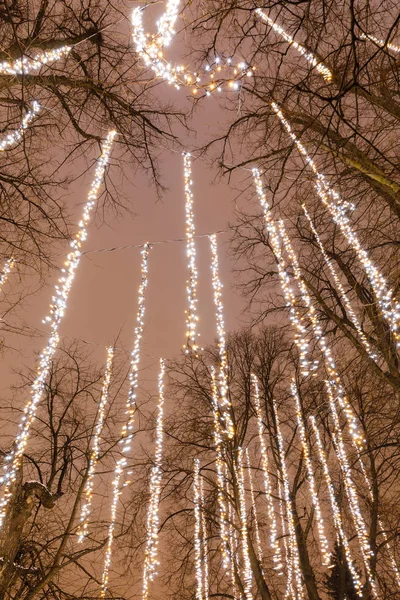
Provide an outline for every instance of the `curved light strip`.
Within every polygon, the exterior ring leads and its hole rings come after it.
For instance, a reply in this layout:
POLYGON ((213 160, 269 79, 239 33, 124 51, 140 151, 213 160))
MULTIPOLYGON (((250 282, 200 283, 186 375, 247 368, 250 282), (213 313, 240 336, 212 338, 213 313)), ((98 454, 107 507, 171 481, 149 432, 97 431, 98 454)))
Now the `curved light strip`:
POLYGON ((241 541, 243 560, 243 587, 246 600, 252 600, 252 572, 249 552, 248 535, 247 513, 246 508, 246 501, 243 466, 243 450, 239 446, 237 454, 237 464, 233 463, 238 488, 240 515, 240 521, 241 541))
POLYGON ((14 258, 10 257, 12 258, 7 259, 4 265, 3 270, 0 276, 0 291, 1 291, 8 278, 10 272, 14 266, 15 262, 14 258))
POLYGON ((80 263, 81 247, 87 236, 87 226, 96 205, 106 166, 108 162, 112 145, 116 132, 111 130, 103 144, 101 155, 97 163, 94 179, 91 185, 87 201, 84 206, 82 219, 78 225, 79 229, 70 243, 71 249, 67 257, 55 290, 50 307, 50 314, 45 320, 50 326, 50 334, 47 344, 40 355, 40 359, 35 379, 32 386, 31 396, 25 407, 15 442, 12 450, 5 458, 5 464, 3 468, 3 475, 0 480, 0 484, 5 484, 2 498, 0 502, 0 527, 4 520, 7 506, 12 494, 12 486, 15 481, 28 440, 31 425, 35 417, 36 411, 43 394, 45 383, 51 367, 52 360, 59 342, 59 327, 64 317, 70 290, 72 286, 76 271, 80 263))
POLYGON ((246 468, 248 477, 252 510, 254 521, 254 526, 256 542, 257 550, 257 555, 260 565, 261 570, 263 571, 262 565, 263 563, 263 555, 259 527, 257 510, 255 497, 254 490, 253 479, 251 469, 250 459, 249 452, 247 447, 245 451, 246 457, 246 468))
POLYGON ((26 130, 34 119, 40 110, 40 106, 38 102, 34 101, 32 104, 32 108, 28 111, 26 113, 23 119, 19 128, 14 131, 10 133, 4 138, 0 142, 0 152, 4 151, 10 147, 14 146, 19 143, 22 139, 26 130))
POLYGON ((102 431, 106 414, 105 410, 107 405, 112 372, 112 365, 114 354, 114 350, 112 346, 107 349, 107 358, 100 403, 99 404, 97 420, 95 427, 89 463, 87 479, 83 493, 85 500, 81 510, 80 521, 80 525, 78 531, 78 542, 82 543, 88 533, 88 519, 91 512, 94 478, 96 466, 99 458, 100 450, 100 438, 102 431))
POLYGON ((360 37, 361 40, 369 40, 373 42, 377 45, 382 48, 386 48, 393 51, 397 53, 400 53, 400 47, 391 43, 387 43, 383 40, 377 38, 371 35, 367 34, 361 34, 360 37))
POLYGON ((6 61, 0 62, 0 74, 15 75, 27 74, 32 72, 39 71, 41 67, 58 60, 65 56, 67 56, 72 49, 72 46, 65 45, 57 49, 44 51, 37 54, 32 58, 26 57, 19 58, 11 62, 6 61))

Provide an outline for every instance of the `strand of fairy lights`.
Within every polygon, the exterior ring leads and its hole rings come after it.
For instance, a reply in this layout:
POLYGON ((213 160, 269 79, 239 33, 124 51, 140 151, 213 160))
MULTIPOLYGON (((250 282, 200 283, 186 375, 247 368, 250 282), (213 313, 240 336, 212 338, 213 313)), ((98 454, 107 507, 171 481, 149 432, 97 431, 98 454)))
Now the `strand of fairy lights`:
POLYGON ((224 317, 224 312, 222 300, 222 290, 223 286, 219 276, 219 264, 218 255, 217 236, 214 234, 210 236, 209 235, 212 259, 211 263, 213 295, 216 312, 218 346, 220 362, 219 377, 219 388, 222 416, 225 428, 225 432, 229 439, 233 439, 235 431, 231 415, 231 403, 229 398, 228 379, 228 366, 224 317))
POLYGON ((15 75, 20 75, 29 73, 39 71, 41 67, 58 60, 68 55, 72 49, 72 46, 65 45, 57 49, 42 51, 31 58, 24 56, 11 62, 6 61, 0 62, 0 74, 15 75))
POLYGON ((245 452, 246 458, 246 467, 248 478, 251 503, 252 510, 254 522, 255 537, 256 541, 257 551, 257 555, 260 565, 262 571, 263 555, 259 527, 257 510, 254 489, 252 473, 249 452, 247 447, 245 452))
MULTIPOLYGON (((232 557, 231 583, 232 589, 232 594, 235 600, 241 599, 242 597, 240 593, 238 597, 238 592, 235 574, 235 570, 237 569, 236 557, 238 553, 238 547, 236 534, 236 530, 234 527, 234 514, 231 502, 228 506, 228 518, 229 524, 228 531, 229 541, 229 545, 232 557)), ((227 486, 229 482, 226 480, 227 486)))
POLYGON ((194 493, 194 511, 195 519, 194 542, 195 569, 196 575, 196 600, 203 600, 203 580, 202 557, 202 543, 201 539, 202 535, 201 510, 200 476, 200 463, 199 459, 195 459, 194 464, 194 479, 193 483, 194 493))
POLYGON ((285 29, 263 12, 261 8, 257 8, 254 12, 272 27, 272 29, 279 35, 290 45, 296 49, 311 65, 314 68, 320 73, 327 82, 332 81, 332 72, 309 50, 294 40, 292 36, 285 31, 285 29))
POLYGON ((186 252, 188 260, 188 265, 189 277, 187 283, 188 309, 186 310, 187 317, 186 323, 187 327, 187 351, 191 350, 196 354, 198 349, 197 340, 198 335, 197 328, 198 319, 197 310, 197 296, 198 274, 196 266, 196 254, 195 235, 194 212, 193 207, 194 199, 192 189, 193 182, 191 178, 192 173, 191 168, 191 157, 190 153, 184 153, 184 185, 186 202, 185 203, 186 227, 186 252))
POLYGON ((296 385, 294 381, 292 381, 291 388, 291 392, 296 404, 296 413, 299 432, 307 473, 307 478, 313 505, 315 510, 317 521, 317 528, 318 532, 323 565, 330 567, 332 558, 325 532, 325 527, 318 495, 317 492, 315 478, 309 450, 300 399, 296 385))
POLYGON ((34 101, 30 110, 27 111, 23 119, 19 128, 12 132, 6 135, 7 136, 0 141, 0 152, 4 151, 8 148, 17 144, 21 141, 23 137, 25 132, 40 110, 40 106, 38 102, 34 101))
POLYGON ((248 529, 246 509, 246 500, 243 465, 243 449, 239 446, 237 453, 237 465, 233 464, 238 488, 241 542, 243 561, 243 583, 244 593, 246 600, 252 600, 252 571, 249 550, 248 529))
POLYGON ((156 434, 154 464, 151 471, 150 482, 150 497, 147 518, 147 535, 144 564, 142 596, 143 600, 148 600, 149 596, 149 584, 154 578, 157 573, 157 569, 159 562, 157 558, 158 550, 159 516, 159 507, 161 492, 162 468, 163 446, 163 429, 164 407, 164 393, 165 363, 163 359, 160 359, 160 370, 158 378, 158 407, 156 427, 156 434))
POLYGON ((388 286, 387 281, 369 257, 367 251, 363 249, 356 233, 352 230, 345 206, 338 193, 330 187, 324 175, 319 172, 313 160, 308 153, 306 149, 293 132, 289 123, 276 103, 272 101, 271 105, 281 123, 316 176, 316 190, 318 195, 331 214, 334 221, 338 226, 349 245, 355 252, 369 280, 380 308, 399 346, 400 344, 400 335, 399 331, 400 319, 400 303, 394 300, 393 293, 388 286))
POLYGON ((269 473, 269 464, 267 446, 265 441, 260 399, 260 396, 258 380, 255 374, 251 374, 251 378, 253 393, 253 399, 258 428, 258 434, 260 446, 260 450, 264 479, 264 486, 267 503, 267 509, 269 520, 270 540, 270 544, 273 551, 273 556, 274 568, 277 572, 281 572, 283 568, 282 557, 278 539, 278 534, 272 492, 272 486, 269 473))
POLYGON ((287 542, 284 509, 283 496, 281 483, 279 477, 278 480, 279 508, 280 517, 281 521, 281 531, 285 553, 285 563, 287 566, 287 578, 285 594, 285 600, 289 600, 294 598, 293 587, 293 570, 291 557, 289 553, 289 547, 287 542))
POLYGON ((209 576, 208 553, 207 529, 204 506, 205 508, 204 489, 203 483, 203 479, 201 476, 200 481, 200 491, 201 513, 201 525, 202 547, 202 562, 203 584, 204 600, 209 600, 209 576))
POLYGON ((400 46, 395 45, 391 43, 387 43, 383 40, 375 37, 369 34, 361 34, 360 37, 361 40, 369 40, 373 42, 377 45, 382 48, 386 48, 393 51, 397 53, 400 53, 400 46))
POLYGON ((215 370, 211 365, 212 404, 214 432, 214 441, 216 457, 217 482, 218 486, 219 527, 222 546, 222 558, 223 566, 228 575, 232 575, 234 568, 231 547, 229 541, 229 536, 227 524, 227 509, 224 496, 225 485, 224 484, 224 463, 222 453, 222 433, 219 419, 218 400, 218 391, 216 379, 215 370))
POLYGON ((322 440, 317 426, 315 417, 311 415, 309 418, 315 435, 319 457, 322 467, 325 480, 329 494, 334 522, 340 542, 343 546, 347 563, 350 571, 355 589, 358 596, 362 597, 363 585, 353 561, 349 544, 345 534, 339 506, 336 497, 335 491, 330 474, 326 456, 322 440))
POLYGON ((377 357, 368 341, 366 336, 361 327, 361 325, 354 311, 350 301, 340 280, 335 268, 324 247, 322 241, 306 208, 305 204, 302 204, 303 211, 309 223, 312 232, 318 245, 325 262, 329 270, 346 308, 351 321, 355 328, 364 347, 371 359, 375 361, 377 357))
POLYGON ((280 422, 275 401, 273 399, 273 407, 275 419, 277 439, 281 470, 283 489, 286 506, 287 517, 291 555, 293 576, 295 584, 296 594, 296 600, 305 600, 300 565, 300 558, 297 544, 292 502, 289 483, 289 479, 286 465, 284 445, 280 426, 280 422))
POLYGON ((7 259, 4 265, 2 272, 0 276, 0 291, 1 291, 8 278, 9 275, 15 264, 15 260, 11 257, 11 258, 7 259))
POLYGON ((110 520, 108 531, 108 538, 102 577, 101 588, 101 597, 104 598, 106 593, 109 579, 109 573, 112 557, 112 550, 117 513, 118 500, 122 492, 121 480, 124 470, 127 465, 127 461, 126 454, 130 451, 133 434, 134 418, 136 406, 136 398, 138 383, 138 376, 140 357, 141 340, 143 335, 145 308, 145 293, 148 283, 148 258, 150 249, 150 245, 146 243, 143 247, 141 253, 141 280, 138 291, 138 307, 136 319, 136 325, 134 333, 134 342, 131 357, 129 376, 129 385, 128 396, 126 404, 126 410, 127 420, 124 424, 121 431, 121 450, 122 456, 117 462, 114 472, 113 489, 110 520))
POLYGON ((309 335, 306 327, 304 323, 305 319, 299 312, 296 307, 296 298, 290 283, 290 278, 287 272, 285 260, 282 252, 276 225, 272 219, 268 202, 263 187, 262 181, 259 170, 254 167, 252 171, 257 194, 264 214, 264 218, 266 227, 276 260, 282 290, 286 305, 289 310, 289 318, 295 329, 294 339, 299 351, 299 359, 301 368, 304 376, 315 370, 317 362, 310 363, 308 356, 309 346, 309 335))
POLYGON ((41 354, 36 376, 32 386, 31 397, 25 407, 13 449, 5 458, 5 464, 3 468, 3 475, 0 479, 0 484, 5 484, 2 498, 0 502, 0 526, 2 525, 6 512, 6 508, 12 495, 11 488, 15 480, 28 441, 31 425, 35 417, 37 408, 42 396, 46 380, 50 370, 53 357, 59 342, 59 328, 65 314, 69 294, 81 257, 81 247, 87 236, 87 226, 95 206, 103 179, 106 166, 108 162, 112 145, 116 132, 111 130, 103 144, 101 155, 97 163, 94 179, 91 185, 87 201, 84 206, 82 218, 78 225, 79 229, 70 244, 71 250, 67 257, 58 282, 55 287, 55 291, 50 308, 50 314, 45 320, 50 326, 50 333, 48 341, 41 354))
POLYGON ((101 397, 98 410, 97 421, 95 427, 91 452, 90 455, 87 479, 84 490, 85 501, 81 509, 80 524, 78 531, 78 542, 80 543, 84 540, 88 533, 88 519, 91 512, 92 501, 95 470, 99 458, 100 450, 100 438, 103 428, 106 412, 106 406, 108 401, 109 389, 111 380, 114 351, 113 347, 107 348, 107 359, 103 382, 101 397))

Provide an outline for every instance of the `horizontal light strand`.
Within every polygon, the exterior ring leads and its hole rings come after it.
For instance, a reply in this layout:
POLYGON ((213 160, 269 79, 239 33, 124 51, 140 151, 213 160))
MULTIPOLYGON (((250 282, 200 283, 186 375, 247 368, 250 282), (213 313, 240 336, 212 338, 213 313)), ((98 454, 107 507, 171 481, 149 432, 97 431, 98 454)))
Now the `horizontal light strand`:
POLYGON ((68 55, 72 49, 72 46, 65 45, 57 49, 43 51, 36 54, 31 58, 24 56, 13 61, 6 61, 0 62, 0 74, 15 75, 21 75, 39 71, 43 67, 68 55))

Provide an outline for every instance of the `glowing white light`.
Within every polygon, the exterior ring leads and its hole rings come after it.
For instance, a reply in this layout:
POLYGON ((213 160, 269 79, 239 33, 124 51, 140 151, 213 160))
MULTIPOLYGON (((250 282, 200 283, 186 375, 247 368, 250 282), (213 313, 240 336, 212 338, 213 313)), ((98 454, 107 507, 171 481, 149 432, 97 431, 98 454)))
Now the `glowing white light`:
POLYGON ((40 110, 40 106, 35 100, 32 104, 32 108, 25 115, 23 119, 19 128, 12 132, 6 135, 7 136, 0 141, 0 152, 5 151, 6 149, 19 143, 22 139, 26 130, 40 110))
POLYGON ((349 245, 355 252, 369 280, 382 313, 388 324, 397 342, 397 344, 400 348, 400 334, 399 330, 400 322, 400 303, 395 301, 393 297, 393 293, 389 288, 386 280, 368 256, 367 250, 363 249, 357 235, 352 229, 347 213, 347 205, 345 205, 337 192, 330 187, 324 175, 318 172, 316 165, 308 153, 306 149, 293 132, 289 123, 283 115, 278 105, 272 101, 271 106, 289 135, 308 164, 316 176, 316 190, 318 195, 331 214, 334 222, 337 224, 349 245))
POLYGON ((103 382, 102 392, 98 410, 97 421, 95 427, 91 452, 90 456, 86 482, 83 494, 84 494, 85 501, 81 509, 80 524, 78 531, 78 542, 81 543, 88 534, 88 520, 91 510, 94 478, 96 466, 99 458, 100 448, 100 438, 102 431, 106 414, 106 409, 112 373, 112 365, 114 353, 114 349, 110 346, 107 350, 107 359, 105 372, 103 382))
POLYGON ((0 276, 0 291, 1 291, 8 278, 9 274, 13 267, 14 267, 15 263, 14 259, 12 257, 8 259, 7 259, 4 265, 3 270, 0 276))
POLYGON ((218 255, 217 238, 216 234, 210 235, 210 242, 212 258, 211 266, 212 274, 212 284, 214 292, 213 296, 216 309, 217 331, 219 356, 220 360, 219 381, 219 388, 221 404, 221 409, 225 432, 229 439, 233 439, 235 431, 231 415, 231 403, 229 398, 228 379, 228 366, 226 344, 226 338, 222 297, 222 285, 219 275, 219 266, 218 255))
POLYGON ((0 74, 15 75, 26 74, 40 70, 44 66, 52 62, 54 62, 68 55, 72 48, 72 46, 65 45, 57 49, 44 51, 37 54, 32 58, 26 56, 17 59, 11 62, 6 61, 0 62, 0 74))
POLYGON ((255 496, 254 491, 253 479, 252 474, 250 460, 249 452, 247 447, 245 452, 246 456, 246 468, 248 477, 250 493, 252 512, 253 513, 254 525, 258 562, 259 560, 261 570, 262 570, 263 556, 259 527, 257 509, 255 496))
POLYGON ((285 29, 278 24, 263 12, 261 8, 257 8, 254 12, 272 27, 271 28, 289 44, 295 48, 306 60, 314 68, 320 73, 327 82, 332 81, 332 74, 328 67, 327 67, 310 51, 294 40, 292 36, 285 31, 285 29))
POLYGON ((143 589, 142 596, 143 600, 148 600, 149 594, 149 584, 157 574, 157 569, 159 562, 157 558, 158 550, 159 516, 159 507, 161 491, 162 467, 163 445, 164 386, 165 368, 164 360, 160 358, 160 371, 158 381, 158 409, 156 429, 156 436, 154 464, 151 471, 150 484, 150 497, 147 518, 147 535, 144 564, 143 583, 143 589))
MULTIPOLYGON (((283 496, 281 483, 278 477, 279 510, 281 521, 281 532, 284 546, 285 554, 285 563, 287 566, 287 578, 285 594, 285 600, 292 600, 295 596, 293 590, 293 567, 292 558, 290 555, 289 547, 287 539, 284 510, 283 496)), ((278 574, 282 575, 282 571, 278 574)))
POLYGON ((270 539, 270 543, 273 553, 274 568, 279 572, 283 568, 281 552, 278 539, 277 530, 277 525, 272 493, 272 487, 269 472, 269 466, 268 453, 264 435, 264 429, 262 416, 258 380, 255 374, 251 374, 252 387, 253 391, 253 399, 257 422, 260 447, 261 460, 264 477, 264 486, 267 503, 267 508, 269 520, 270 539))
POLYGON ((13 449, 7 457, 6 463, 3 469, 4 474, 0 480, 0 484, 5 484, 2 498, 0 502, 0 526, 2 525, 6 512, 6 508, 13 492, 11 489, 14 482, 28 441, 31 425, 35 417, 37 407, 42 397, 46 380, 50 371, 52 360, 59 342, 59 328, 65 314, 69 293, 80 261, 82 245, 87 236, 87 226, 96 203, 103 178, 105 169, 108 162, 113 140, 117 132, 111 131, 103 144, 101 156, 98 161, 93 182, 92 182, 87 201, 84 206, 82 219, 79 224, 79 228, 70 244, 71 250, 67 257, 55 290, 50 307, 50 314, 45 320, 50 326, 50 334, 47 344, 41 354, 36 376, 32 386, 31 396, 25 407, 13 449))
POLYGON ((203 482, 203 478, 200 478, 200 489, 201 511, 202 540, 202 561, 203 583, 204 600, 209 600, 209 576, 208 553, 207 530, 204 507, 205 506, 204 495, 203 482))
POLYGON ((186 250, 188 261, 188 265, 189 277, 187 283, 188 309, 187 310, 187 351, 191 350, 196 354, 198 349, 197 340, 198 335, 197 328, 198 319, 197 310, 197 294, 198 274, 196 266, 195 229, 194 219, 193 198, 191 172, 191 157, 190 153, 184 153, 184 184, 186 201, 185 205, 186 223, 186 250))
POLYGON ((400 53, 400 46, 395 45, 391 43, 387 43, 383 40, 377 38, 371 35, 367 34, 361 34, 359 39, 365 40, 369 40, 373 42, 377 45, 382 48, 386 48, 393 51, 397 53, 400 53))
POLYGON ((200 481, 200 472, 199 474, 200 464, 199 459, 195 459, 194 464, 194 509, 195 519, 194 542, 195 565, 196 579, 196 600, 203 600, 203 581, 202 558, 202 552, 201 533, 202 529, 201 516, 201 504, 200 481))
POLYGON ((241 542, 243 559, 243 587, 246 600, 252 600, 252 572, 249 552, 248 537, 248 531, 246 503, 243 464, 243 450, 239 446, 237 454, 237 465, 234 464, 235 475, 237 482, 239 498, 241 542))

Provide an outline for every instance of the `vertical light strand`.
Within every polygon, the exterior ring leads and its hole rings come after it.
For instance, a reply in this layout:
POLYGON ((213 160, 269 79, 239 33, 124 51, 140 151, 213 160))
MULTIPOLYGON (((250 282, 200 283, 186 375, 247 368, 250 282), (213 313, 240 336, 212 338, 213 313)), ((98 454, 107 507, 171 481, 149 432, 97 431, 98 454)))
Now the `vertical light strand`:
POLYGON ((219 274, 219 265, 217 239, 216 233, 210 236, 209 235, 212 259, 211 263, 213 294, 216 311, 218 346, 220 362, 219 377, 219 388, 221 403, 221 412, 226 434, 229 439, 233 439, 235 431, 231 415, 231 403, 229 398, 228 379, 228 364, 226 344, 226 338, 222 297, 222 285, 219 274))
POLYGON ((303 413, 297 388, 294 380, 292 380, 291 388, 291 392, 296 404, 296 414, 302 448, 307 474, 307 479, 310 491, 312 502, 315 510, 317 522, 317 527, 321 552, 323 565, 330 567, 332 558, 325 532, 325 527, 315 481, 314 472, 311 460, 303 417, 303 413))
POLYGON ((347 242, 354 251, 370 283, 379 306, 386 321, 396 340, 398 346, 400 346, 400 334, 399 330, 400 320, 400 303, 395 300, 385 278, 369 257, 367 252, 362 246, 357 235, 352 228, 347 213, 347 205, 342 200, 337 192, 331 188, 324 175, 318 172, 316 165, 306 149, 293 132, 289 123, 276 103, 272 101, 271 106, 281 123, 316 176, 316 190, 319 197, 330 213, 334 221, 338 226, 347 242))
POLYGON ((222 547, 222 561, 224 569, 228 575, 232 576, 233 566, 233 560, 231 550, 229 543, 229 537, 227 525, 227 510, 224 495, 225 486, 224 483, 224 464, 222 452, 222 434, 219 420, 218 401, 218 392, 214 367, 211 367, 212 402, 214 433, 214 441, 216 457, 217 482, 218 490, 219 521, 220 535, 222 547))
POLYGON ((273 399, 273 407, 276 425, 276 431, 280 461, 283 488, 285 500, 288 526, 292 565, 296 594, 296 600, 305 600, 301 573, 299 552, 297 544, 292 502, 290 490, 289 479, 286 464, 284 445, 280 426, 280 422, 275 401, 273 399))
POLYGON ((115 469, 114 474, 110 521, 108 531, 108 537, 104 564, 102 578, 100 595, 103 599, 106 595, 112 558, 112 550, 117 513, 118 500, 122 492, 121 479, 127 463, 126 455, 130 451, 133 434, 134 418, 136 407, 136 398, 138 383, 138 372, 139 368, 141 340, 143 335, 145 308, 145 293, 148 283, 148 259, 150 246, 147 242, 143 247, 141 253, 141 280, 138 291, 138 308, 136 318, 136 325, 134 333, 134 342, 131 357, 129 376, 129 387, 126 405, 126 421, 123 425, 121 431, 121 449, 122 457, 118 459, 115 469))
POLYGON ((346 560, 351 574, 354 587, 358 596, 362 598, 363 596, 363 586, 353 561, 350 548, 344 529, 339 506, 336 499, 336 495, 330 474, 326 456, 320 434, 316 424, 315 416, 309 416, 316 440, 318 452, 325 480, 329 494, 333 518, 338 537, 340 542, 343 546, 346 560))
POLYGON ((276 225, 272 219, 270 210, 263 187, 259 170, 255 167, 252 171, 257 194, 264 214, 265 225, 270 239, 277 266, 282 290, 286 305, 289 310, 289 318, 295 329, 294 338, 298 348, 300 365, 303 375, 307 376, 311 372, 315 370, 317 366, 315 362, 311 363, 308 356, 309 350, 309 335, 304 324, 304 317, 302 317, 296 307, 296 298, 290 284, 290 278, 287 272, 285 260, 281 248, 278 231, 276 225))
POLYGON ((0 152, 4 151, 10 147, 18 144, 22 139, 26 131, 33 120, 40 110, 40 106, 38 102, 34 101, 30 110, 27 111, 23 119, 19 128, 8 134, 0 142, 0 152))
POLYGON ((161 493, 162 468, 163 448, 163 429, 164 407, 164 394, 165 362, 161 357, 160 362, 160 369, 158 379, 158 403, 156 427, 156 434, 154 464, 151 469, 150 484, 149 488, 150 494, 147 517, 147 534, 144 563, 142 595, 143 600, 148 600, 149 596, 149 584, 157 574, 157 568, 159 564, 158 557, 159 510, 160 497, 161 493))
POLYGON ((277 525, 272 493, 272 486, 269 473, 269 466, 268 453, 264 435, 264 430, 261 409, 260 397, 258 380, 255 374, 251 373, 251 378, 253 393, 253 398, 257 421, 259 444, 260 442, 260 450, 264 480, 264 486, 267 503, 267 509, 269 520, 270 540, 270 544, 273 551, 273 558, 274 568, 277 572, 281 572, 283 568, 282 557, 277 534, 277 525))
POLYGON ((249 550, 248 529, 247 519, 246 500, 243 464, 243 451, 241 447, 239 447, 237 453, 237 463, 234 467, 238 489, 241 542, 243 561, 243 572, 244 592, 246 600, 252 600, 252 573, 249 550))
POLYGON ((41 67, 67 56, 72 49, 72 46, 65 45, 59 48, 51 50, 46 50, 36 54, 33 58, 31 58, 24 56, 11 62, 7 61, 0 62, 0 74, 15 75, 27 74, 32 72, 39 71, 41 67))
POLYGON ((67 257, 58 282, 55 286, 55 290, 50 307, 50 314, 44 321, 50 325, 50 333, 47 344, 40 355, 35 379, 32 386, 30 398, 24 409, 18 433, 12 450, 4 459, 3 475, 0 479, 0 484, 5 484, 2 498, 0 502, 0 527, 4 520, 7 506, 12 494, 11 487, 15 480, 28 441, 31 425, 35 417, 36 411, 43 394, 46 379, 50 371, 52 360, 59 342, 59 328, 65 314, 69 294, 81 257, 81 247, 87 236, 87 226, 97 201, 106 166, 108 162, 112 145, 116 132, 111 130, 102 146, 102 152, 97 164, 93 181, 91 185, 87 200, 84 205, 82 219, 78 225, 78 230, 70 243, 71 249, 67 257))
POLYGON ((4 285, 8 279, 8 277, 15 264, 15 260, 11 257, 12 258, 7 259, 5 263, 2 271, 0 277, 0 292, 1 292, 4 285))
POLYGON ((198 322, 197 307, 197 296, 198 274, 196 266, 195 224, 194 219, 194 208, 193 210, 194 198, 192 188, 193 183, 191 177, 192 173, 191 168, 191 157, 190 153, 184 153, 184 186, 185 192, 186 240, 186 252, 188 260, 188 268, 189 276, 187 282, 187 286, 188 308, 186 312, 187 341, 186 352, 193 351, 196 356, 198 349, 197 340, 198 336, 197 327, 198 322))
MULTIPOLYGON (((231 503, 228 503, 228 519, 229 523, 228 530, 229 542, 229 546, 232 558, 231 581, 232 593, 234 600, 241 600, 242 596, 238 594, 235 573, 235 569, 237 568, 236 557, 238 553, 238 547, 237 540, 236 531, 234 527, 234 515, 231 503)), ((226 478, 226 483, 228 487, 228 482, 226 478)))
MULTIPOLYGON (((284 510, 283 496, 281 483, 278 477, 279 510, 281 521, 281 531, 285 553, 285 563, 287 566, 287 577, 285 595, 285 600, 293 600, 294 596, 293 587, 293 569, 292 558, 289 552, 289 548, 287 539, 284 510)), ((282 575, 283 571, 278 574, 282 575)))
POLYGON ((208 544, 207 527, 205 515, 205 508, 204 488, 203 479, 201 476, 200 481, 200 490, 201 512, 202 548, 202 564, 203 584, 204 600, 209 600, 209 575, 208 552, 208 544))
POLYGON ((194 534, 194 554, 195 562, 196 584, 196 600, 203 600, 203 580, 202 561, 201 522, 201 504, 200 481, 200 463, 199 459, 194 459, 194 466, 193 495, 195 521, 194 534))
POLYGON ((257 557, 259 561, 261 570, 263 571, 263 555, 260 535, 256 502, 254 490, 253 479, 251 469, 250 457, 248 447, 247 447, 245 451, 246 459, 246 468, 248 477, 250 494, 252 511, 253 515, 254 523, 255 536, 257 549, 257 557))
POLYGON ((103 382, 101 397, 98 409, 97 420, 95 427, 87 474, 87 478, 83 494, 85 499, 81 509, 80 522, 77 534, 79 543, 83 542, 88 533, 88 519, 91 512, 92 501, 95 470, 99 458, 100 450, 100 438, 103 428, 106 412, 106 406, 108 401, 109 391, 112 373, 112 366, 114 354, 114 347, 107 347, 107 358, 103 382))
POLYGON ((272 27, 272 29, 285 40, 288 44, 292 46, 305 58, 308 63, 320 73, 327 82, 332 81, 332 73, 328 67, 309 50, 294 40, 292 36, 286 32, 284 28, 278 24, 266 14, 262 10, 260 7, 254 12, 272 27))

